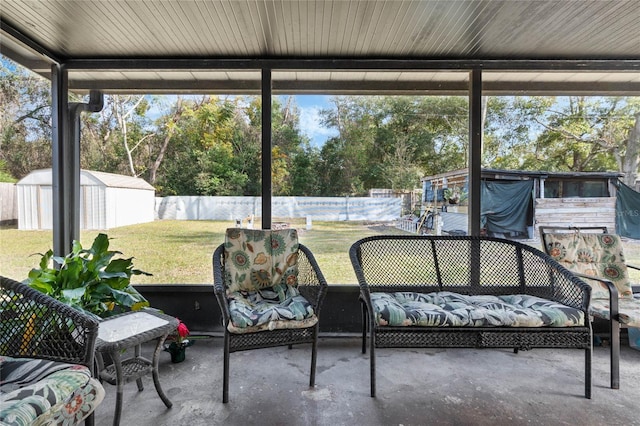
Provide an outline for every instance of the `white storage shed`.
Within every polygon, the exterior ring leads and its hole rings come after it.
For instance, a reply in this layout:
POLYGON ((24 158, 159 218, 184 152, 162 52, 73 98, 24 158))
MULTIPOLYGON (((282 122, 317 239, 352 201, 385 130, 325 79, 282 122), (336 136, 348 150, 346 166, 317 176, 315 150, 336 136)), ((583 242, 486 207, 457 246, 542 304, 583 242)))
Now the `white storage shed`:
MULTIPOLYGON (((81 186, 80 199, 80 227, 84 230, 104 230, 117 227, 154 221, 155 191, 154 187, 142 179, 122 175, 86 170, 81 170, 80 182, 81 186)), ((16 184, 18 201, 18 228, 24 230, 31 230, 52 229, 53 214, 52 197, 52 169, 46 169, 33 171, 16 184)))

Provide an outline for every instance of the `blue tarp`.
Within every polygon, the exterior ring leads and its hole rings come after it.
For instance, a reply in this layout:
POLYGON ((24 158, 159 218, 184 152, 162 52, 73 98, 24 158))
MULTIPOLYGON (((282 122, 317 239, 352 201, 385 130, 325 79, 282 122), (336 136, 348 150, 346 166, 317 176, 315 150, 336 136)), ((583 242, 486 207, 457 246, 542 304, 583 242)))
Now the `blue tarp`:
POLYGON ((481 181, 481 226, 485 228, 488 232, 507 233, 518 233, 527 234, 527 221, 528 211, 533 198, 533 180, 525 181, 481 181))
POLYGON ((616 233, 622 236, 634 239, 640 239, 640 194, 631 188, 619 181, 616 182, 617 189, 616 204, 616 233))

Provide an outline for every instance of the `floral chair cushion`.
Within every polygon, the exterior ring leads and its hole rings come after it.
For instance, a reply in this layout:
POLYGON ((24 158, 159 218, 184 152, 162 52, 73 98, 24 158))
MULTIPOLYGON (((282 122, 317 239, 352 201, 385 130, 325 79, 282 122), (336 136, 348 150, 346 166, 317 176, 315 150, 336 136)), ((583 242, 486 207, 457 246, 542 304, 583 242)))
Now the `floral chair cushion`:
POLYGON ((91 376, 89 369, 83 366, 45 360, 25 358, 15 358, 0 356, 0 425, 72 425, 77 424, 93 412, 103 399, 105 393, 101 384, 91 376))
MULTIPOLYGON (((547 253, 566 268, 573 272, 602 277, 611 280, 618 290, 620 299, 633 299, 632 287, 629 280, 620 236, 613 234, 572 232, 570 233, 549 233, 544 235, 544 242, 547 253)), ((585 280, 592 288, 592 300, 603 299, 609 299, 609 291, 603 283, 592 280, 585 280)))
POLYGON ((423 293, 403 292, 390 293, 382 292, 375 292, 371 294, 376 323, 381 326, 434 326, 478 327, 491 326, 514 327, 560 327, 583 326, 585 322, 584 313, 580 310, 538 297, 527 295, 516 295, 494 296, 483 295, 471 296, 448 292, 423 293))
MULTIPOLYGON (((631 327, 640 327, 640 299, 619 299, 619 322, 631 327)), ((610 318, 610 308, 608 299, 595 299, 597 300, 592 300, 589 309, 589 314, 593 316, 609 320, 610 318)))
POLYGON ((298 235, 296 229, 270 230, 256 230, 236 228, 230 228, 226 230, 225 247, 225 281, 228 295, 241 291, 253 292, 284 283, 293 287, 297 286, 298 235))
POLYGON ((254 292, 236 292, 231 294, 229 298, 229 307, 231 319, 227 327, 229 331, 235 334, 287 328, 305 328, 315 325, 318 319, 314 312, 313 306, 300 294, 297 288, 282 283, 276 286, 254 292))

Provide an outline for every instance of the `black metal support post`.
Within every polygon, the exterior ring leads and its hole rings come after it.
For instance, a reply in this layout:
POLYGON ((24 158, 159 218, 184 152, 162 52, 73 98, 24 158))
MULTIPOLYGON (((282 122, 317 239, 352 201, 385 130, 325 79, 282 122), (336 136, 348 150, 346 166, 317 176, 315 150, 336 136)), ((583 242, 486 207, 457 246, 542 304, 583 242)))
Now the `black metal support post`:
POLYGON ((70 195, 72 184, 74 152, 68 127, 69 122, 68 93, 68 72, 64 65, 54 64, 52 68, 51 88, 52 96, 52 171, 53 249, 55 255, 62 256, 70 251, 74 237, 70 216, 72 209, 70 195))
POLYGON ((469 144, 469 227, 470 235, 476 236, 480 236, 480 219, 481 207, 480 203, 481 177, 482 141, 482 73, 481 69, 473 69, 470 73, 469 96, 469 127, 470 131, 469 144))
POLYGON ((272 162, 272 92, 271 69, 262 69, 262 160, 261 164, 262 168, 262 229, 270 229, 272 225, 272 162))
POLYGON ((56 64, 52 66, 52 198, 53 220, 53 245, 54 255, 63 256, 71 250, 73 241, 80 238, 80 113, 84 111, 98 112, 103 108, 103 95, 97 91, 91 91, 89 103, 68 103, 68 72, 65 66, 56 64))

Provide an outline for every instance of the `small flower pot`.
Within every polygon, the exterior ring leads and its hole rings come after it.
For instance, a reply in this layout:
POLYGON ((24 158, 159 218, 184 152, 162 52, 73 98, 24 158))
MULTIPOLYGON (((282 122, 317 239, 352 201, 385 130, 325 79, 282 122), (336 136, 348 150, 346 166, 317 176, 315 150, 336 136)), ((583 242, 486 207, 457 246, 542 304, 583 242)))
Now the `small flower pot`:
POLYGON ((171 356, 171 362, 174 363, 179 363, 184 361, 185 360, 186 352, 186 347, 177 347, 173 350, 169 351, 171 356))
POLYGON ((179 363, 184 361, 186 356, 186 348, 193 345, 194 341, 186 340, 181 343, 172 342, 167 346, 163 347, 165 351, 170 353, 171 357, 171 363, 179 363))

